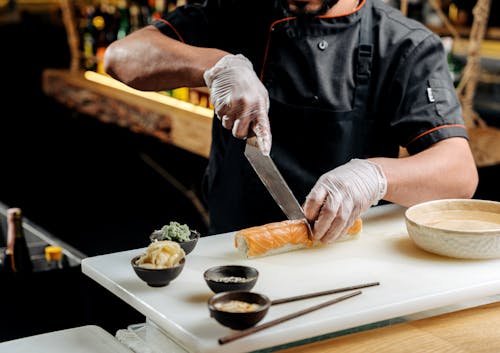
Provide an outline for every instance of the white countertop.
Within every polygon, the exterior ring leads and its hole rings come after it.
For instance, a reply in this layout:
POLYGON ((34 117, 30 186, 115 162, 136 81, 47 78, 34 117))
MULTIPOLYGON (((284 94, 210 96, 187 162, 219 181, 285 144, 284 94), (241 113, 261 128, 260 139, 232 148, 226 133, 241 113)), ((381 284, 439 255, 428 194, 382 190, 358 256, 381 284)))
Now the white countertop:
POLYGON ((50 332, 21 338, 0 343, 0 352, 3 353, 102 353, 134 353, 120 343, 109 333, 100 327, 93 325, 87 325, 73 328, 50 332))
MULTIPOLYGON (((149 287, 136 276, 129 261, 145 249, 138 249, 88 258, 82 261, 83 272, 143 314, 173 340, 190 352, 227 352, 236 353, 253 351, 301 340, 359 326, 492 296, 500 293, 500 260, 460 260, 433 255, 417 248, 408 237, 404 221, 404 208, 394 205, 374 207, 363 216, 363 230, 358 239, 336 243, 324 248, 304 249, 277 255, 249 260, 242 257, 234 247, 234 232, 201 238, 193 252, 188 255, 183 272, 166 287, 156 288, 149 287), (260 276, 253 290, 267 295, 272 299, 370 282, 379 281, 381 285, 364 289, 361 295, 224 345, 219 345, 217 339, 233 332, 209 317, 207 302, 212 293, 204 281, 203 272, 210 267, 224 264, 245 264, 259 269, 260 276)), ((271 307, 263 323, 335 297, 326 296, 271 307)))

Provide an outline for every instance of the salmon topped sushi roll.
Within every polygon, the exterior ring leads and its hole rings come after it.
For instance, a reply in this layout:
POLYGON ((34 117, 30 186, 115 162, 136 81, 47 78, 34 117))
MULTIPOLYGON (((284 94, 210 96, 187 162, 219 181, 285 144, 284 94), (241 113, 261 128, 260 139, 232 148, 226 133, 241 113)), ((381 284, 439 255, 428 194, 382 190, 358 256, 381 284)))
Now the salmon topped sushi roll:
MULTIPOLYGON (((253 227, 242 229, 235 234, 235 247, 247 257, 250 258, 270 255, 289 251, 297 249, 311 247, 320 243, 312 241, 306 221, 307 220, 287 220, 279 222, 275 222, 253 227)), ((346 240, 360 233, 362 226, 362 222, 359 217, 348 231, 347 235, 341 238, 341 240, 346 240)))

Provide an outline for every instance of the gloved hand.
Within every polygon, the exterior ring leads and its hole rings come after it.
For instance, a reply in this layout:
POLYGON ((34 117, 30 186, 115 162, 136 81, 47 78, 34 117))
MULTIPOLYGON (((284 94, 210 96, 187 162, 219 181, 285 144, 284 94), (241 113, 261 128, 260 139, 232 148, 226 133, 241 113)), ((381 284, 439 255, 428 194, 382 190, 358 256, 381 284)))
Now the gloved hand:
POLYGON ((367 160, 357 159, 352 160, 322 175, 316 183, 306 198, 304 209, 305 215, 309 221, 314 221, 313 232, 313 239, 328 243, 334 241, 346 233, 349 228, 361 214, 385 196, 387 189, 387 180, 380 166, 367 160))
POLYGON ((232 130, 232 134, 237 138, 244 139, 249 135, 249 128, 255 132, 260 150, 268 156, 271 148, 271 134, 268 116, 269 102, 268 92, 255 73, 251 62, 242 54, 236 55, 226 55, 211 68, 204 73, 204 79, 207 86, 210 90, 210 98, 215 110, 216 115, 221 119, 223 127, 232 130))

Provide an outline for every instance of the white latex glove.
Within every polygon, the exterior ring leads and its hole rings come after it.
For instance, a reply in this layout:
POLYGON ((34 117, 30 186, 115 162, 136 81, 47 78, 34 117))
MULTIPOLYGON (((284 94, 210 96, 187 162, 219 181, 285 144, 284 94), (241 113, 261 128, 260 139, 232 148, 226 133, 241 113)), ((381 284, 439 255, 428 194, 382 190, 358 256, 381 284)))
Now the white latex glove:
POLYGON ((227 55, 222 58, 211 68, 204 73, 204 79, 207 86, 210 90, 210 98, 215 110, 216 115, 221 119, 223 127, 232 130, 232 134, 237 138, 244 139, 248 136, 250 128, 255 133, 260 150, 265 154, 269 154, 271 147, 271 134, 268 116, 269 104, 269 99, 267 90, 261 82, 253 69, 252 63, 242 54, 236 55, 227 55))
POLYGON ((322 175, 310 192, 305 201, 304 210, 307 220, 314 221, 313 232, 313 239, 328 243, 334 241, 347 232, 357 218, 365 211, 384 197, 387 190, 387 180, 380 166, 367 160, 357 159, 352 160, 322 175))

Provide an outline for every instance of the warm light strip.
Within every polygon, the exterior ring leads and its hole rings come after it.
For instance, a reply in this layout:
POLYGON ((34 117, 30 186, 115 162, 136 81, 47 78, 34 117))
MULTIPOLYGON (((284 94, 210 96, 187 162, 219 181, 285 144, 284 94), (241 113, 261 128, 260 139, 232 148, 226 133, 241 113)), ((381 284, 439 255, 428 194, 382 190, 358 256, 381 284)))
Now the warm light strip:
POLYGON ((212 118, 213 116, 213 110, 211 109, 195 105, 191 103, 179 100, 160 93, 136 90, 108 76, 91 71, 85 71, 84 76, 87 80, 111 87, 116 89, 152 100, 160 103, 207 117, 212 118))
MULTIPOLYGON (((486 58, 496 60, 500 60, 500 45, 497 41, 489 40, 483 40, 480 46, 480 54, 482 58, 486 58)), ((469 40, 465 39, 458 40, 460 41, 455 40, 453 47, 453 53, 456 55, 467 55, 469 48, 469 40)))

